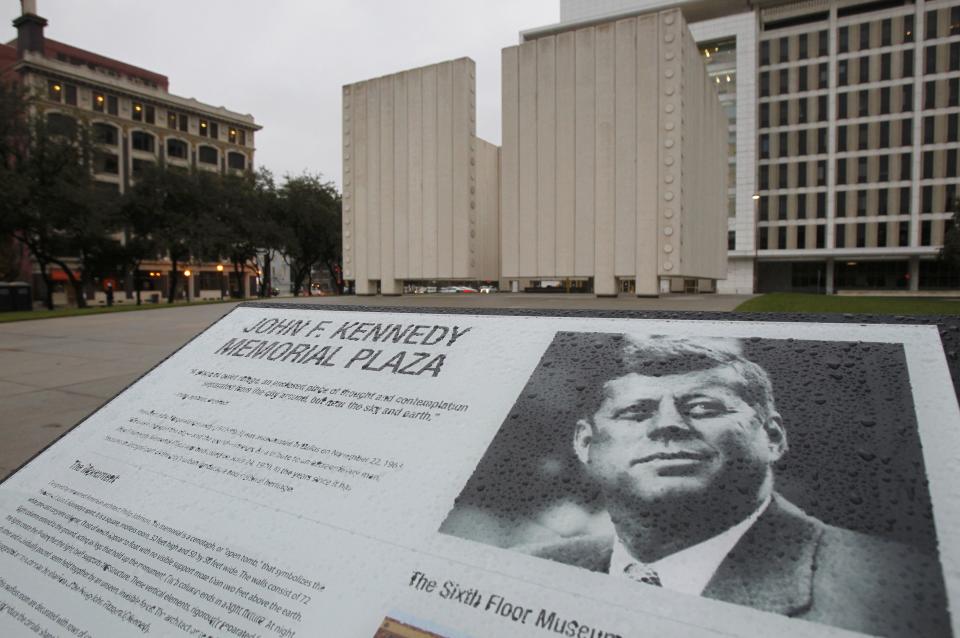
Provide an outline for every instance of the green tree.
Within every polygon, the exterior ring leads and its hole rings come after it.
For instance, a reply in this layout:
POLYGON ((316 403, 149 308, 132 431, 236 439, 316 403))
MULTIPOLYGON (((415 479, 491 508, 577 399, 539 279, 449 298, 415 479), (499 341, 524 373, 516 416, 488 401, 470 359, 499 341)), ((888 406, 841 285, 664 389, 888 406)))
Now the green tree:
POLYGON ((288 177, 278 192, 282 218, 284 260, 290 265, 292 281, 292 293, 298 297, 306 289, 306 293, 310 294, 309 286, 312 272, 317 265, 325 265, 331 273, 335 273, 340 263, 341 241, 341 197, 332 183, 322 181, 319 175, 304 174, 296 177, 288 177))

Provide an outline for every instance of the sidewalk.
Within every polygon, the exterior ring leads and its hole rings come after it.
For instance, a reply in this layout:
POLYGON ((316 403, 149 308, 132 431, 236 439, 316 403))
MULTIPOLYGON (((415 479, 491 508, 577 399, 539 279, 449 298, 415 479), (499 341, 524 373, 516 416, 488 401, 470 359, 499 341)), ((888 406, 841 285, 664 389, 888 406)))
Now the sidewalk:
MULTIPOLYGON (((127 312, 4 323, 0 327, 0 478, 6 475, 205 328, 235 307, 232 303, 172 308, 147 312, 127 312)), ((707 295, 666 297, 662 299, 641 299, 630 297, 596 299, 592 295, 452 294, 448 295, 414 295, 399 297, 335 297, 281 298, 272 301, 287 303, 379 306, 556 309, 730 311, 749 297, 707 295)))

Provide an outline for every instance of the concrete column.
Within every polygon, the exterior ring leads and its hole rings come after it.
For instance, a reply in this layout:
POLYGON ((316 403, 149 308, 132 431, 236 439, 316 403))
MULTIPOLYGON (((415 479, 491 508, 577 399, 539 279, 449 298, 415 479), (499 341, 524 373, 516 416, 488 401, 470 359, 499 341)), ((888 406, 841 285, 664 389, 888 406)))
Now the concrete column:
POLYGON ((403 294, 403 280, 389 278, 383 278, 381 281, 381 294, 388 296, 398 296, 403 294))
POLYGON ((835 294, 834 275, 834 259, 826 259, 825 286, 825 294, 835 294))
POLYGON ((367 279, 358 279, 355 282, 355 295, 362 296, 375 295, 377 287, 375 281, 367 279))
POLYGON ((614 297, 618 296, 617 281, 615 276, 594 276, 594 294, 598 297, 614 297))
POLYGON ((918 291, 919 289, 920 261, 918 256, 914 256, 909 258, 909 291, 918 291))
POLYGON ((644 275, 636 277, 635 282, 635 293, 637 297, 655 297, 659 296, 658 278, 654 269, 644 275))

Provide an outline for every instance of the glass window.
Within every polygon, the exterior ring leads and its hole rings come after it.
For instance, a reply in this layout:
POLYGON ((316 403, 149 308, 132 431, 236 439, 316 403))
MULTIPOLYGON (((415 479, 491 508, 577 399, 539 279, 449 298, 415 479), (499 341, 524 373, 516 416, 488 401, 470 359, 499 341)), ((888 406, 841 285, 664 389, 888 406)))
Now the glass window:
POLYGON ((856 195, 857 203, 857 216, 861 217, 866 216, 867 212, 867 190, 859 190, 856 195))
POLYGON ((914 16, 911 14, 906 14, 903 19, 903 43, 914 42, 914 16))
POLYGON ((134 150, 153 153, 155 148, 155 139, 153 135, 142 131, 134 131, 131 135, 131 145, 134 150))
POLYGON ((889 155, 881 155, 878 159, 878 180, 881 182, 885 182, 889 181, 889 155))
POLYGON ((730 230, 732 231, 728 231, 728 250, 732 251, 736 249, 736 235, 735 231, 730 230))
POLYGON ((762 227, 758 229, 758 248, 765 251, 768 247, 769 231, 769 227, 762 227))
POLYGON ((789 81, 789 73, 788 69, 782 69, 779 71, 778 88, 778 94, 782 95, 790 92, 789 81))
MULTIPOLYGON (((922 155, 922 179, 932 179, 934 176, 934 151, 925 151, 922 155)), ((925 208, 925 212, 930 210, 925 208)))
POLYGON ((861 248, 866 246, 866 224, 860 223, 856 225, 856 246, 861 248))
POLYGON ((858 103, 858 113, 860 117, 864 117, 869 115, 869 90, 862 90, 859 92, 858 103))
POLYGON ((858 183, 862 184, 867 182, 868 174, 868 157, 859 157, 857 161, 858 169, 858 183))
POLYGON ((175 158, 185 160, 189 158, 188 146, 184 141, 177 139, 167 139, 167 156, 175 158))
POLYGON ((937 71, 937 47, 932 45, 926 47, 924 51, 925 55, 925 65, 924 72, 927 74, 935 74, 937 71))
POLYGON ((911 153, 902 153, 900 162, 901 174, 901 181, 910 181, 912 172, 911 167, 911 153))
POLYGON ((759 211, 758 213, 760 221, 767 221, 769 218, 769 198, 766 196, 762 196, 759 201, 759 211))
POLYGON ((902 64, 901 75, 905 77, 914 75, 913 64, 913 49, 905 49, 902 54, 902 64))
POLYGON ((789 123, 789 105, 787 100, 784 100, 777 103, 779 114, 778 122, 779 126, 787 126, 789 123))
POLYGON ((798 38, 798 58, 802 60, 808 58, 808 38, 807 34, 800 34, 798 38))
POLYGON ((206 164, 215 165, 218 163, 218 154, 215 148, 208 146, 200 146, 198 149, 198 154, 197 158, 199 162, 206 164))
POLYGON ((888 18, 881 21, 881 46, 890 46, 892 43, 892 19, 888 18))
POLYGON ((827 164, 826 160, 821 160, 817 162, 817 186, 825 186, 827 181, 827 164))
POLYGON ((826 242, 826 226, 821 224, 816 227, 816 247, 819 249, 825 248, 826 242))
POLYGON ((759 188, 762 190, 768 190, 769 186, 769 166, 765 164, 759 166, 759 177, 758 175, 759 188))
POLYGON ((760 116, 760 125, 762 128, 766 128, 770 126, 770 104, 765 102, 760 104, 759 110, 760 116))
POLYGON ((926 116, 923 121, 923 144, 933 144, 935 135, 935 118, 932 116, 926 116))
POLYGON ((837 224, 835 227, 835 246, 838 248, 842 248, 846 246, 845 238, 846 230, 846 224, 837 224))
POLYGON ((923 108, 928 109, 932 109, 936 108, 936 81, 927 81, 924 86, 924 104, 923 108))
POLYGON ((859 83, 868 83, 870 80, 870 56, 863 56, 859 58, 859 83))
POLYGON ((865 50, 870 48, 871 23, 866 22, 859 25, 859 50, 865 50))
POLYGON ((796 215, 798 219, 805 219, 807 215, 806 208, 806 193, 797 193, 797 213, 796 215))
POLYGON ((94 154, 94 173, 113 174, 119 174, 119 163, 118 156, 114 154, 99 151, 94 154))
POLYGON ((960 125, 960 116, 956 113, 954 113, 949 115, 947 119, 948 125, 948 142, 958 142, 958 125, 960 125))
POLYGON ((778 214, 777 219, 783 220, 787 218, 787 195, 779 195, 778 198, 778 214))
POLYGON ((108 114, 116 116, 118 113, 118 97, 111 95, 107 95, 107 110, 108 114))
POLYGON ((778 228, 777 243, 777 248, 781 250, 786 249, 787 243, 787 229, 784 225, 778 228))
MULTIPOLYGON (((880 189, 878 192, 878 211, 877 211, 879 215, 888 215, 888 189, 880 189)), ((885 228, 885 224, 880 224, 880 228, 885 228)))
POLYGON ((828 31, 824 30, 819 32, 818 39, 818 56, 827 56, 829 52, 829 36, 828 31))
POLYGON ((836 183, 840 185, 846 184, 846 167, 847 163, 845 159, 842 158, 837 160, 836 165, 836 183))
POLYGON ((880 90, 880 114, 889 114, 891 110, 891 96, 890 87, 882 87, 880 90))
POLYGON ((847 126, 839 126, 837 129, 837 153, 847 152, 847 126))
POLYGON ((837 97, 838 111, 837 115, 838 119, 846 119, 848 116, 848 93, 839 93, 837 97))
POLYGON ((818 68, 818 89, 824 89, 828 88, 828 63, 820 63, 817 68, 818 68))
POLYGON ((61 102, 63 98, 63 86, 61 82, 54 80, 50 80, 48 83, 48 98, 53 101, 57 102, 61 102))
POLYGON ((781 37, 779 41, 779 62, 785 62, 789 60, 789 37, 781 37))
POLYGON ((827 153, 827 129, 826 127, 818 129, 817 134, 817 153, 827 153))
POLYGON ((838 53, 845 53, 849 51, 849 26, 841 26, 838 31, 838 53))
POLYGON ((176 113, 168 111, 167 118, 167 124, 168 128, 175 129, 177 128, 177 117, 176 113))
POLYGON ((806 123, 808 120, 808 102, 806 98, 802 98, 796 102, 798 110, 797 117, 798 123, 806 123))
POLYGON ((759 142, 760 150, 760 159, 768 159, 770 156, 770 141, 769 134, 760 134, 759 142))
POLYGON ((838 86, 846 86, 848 82, 848 61, 849 60, 846 59, 838 61, 838 86))
POLYGON ((114 126, 100 122, 92 124, 92 132, 94 143, 115 146, 119 143, 119 136, 118 129, 114 126))
POLYGON ((789 164, 785 163, 780 163, 778 166, 778 188, 783 189, 787 188, 788 180, 788 170, 789 164))
POLYGON ((822 122, 827 121, 829 113, 828 112, 828 104, 826 95, 819 95, 818 98, 818 120, 822 122))
POLYGON ((67 105, 76 106, 77 104, 77 86, 69 84, 64 84, 64 101, 67 105))
POLYGON ((905 119, 901 121, 901 140, 900 142, 901 146, 908 146, 912 145, 912 132, 913 128, 911 119, 905 119))
POLYGON ((219 139, 219 128, 218 123, 214 122, 210 122, 210 137, 214 139, 219 139))
POLYGON ((799 130, 797 133, 797 155, 802 156, 807 154, 807 130, 799 130))
POLYGON ((921 235, 920 244, 923 246, 931 246, 931 235, 932 225, 931 220, 923 220, 921 223, 921 235))
POLYGON ((901 112, 911 112, 913 109, 913 84, 904 84, 901 89, 901 112))
POLYGON ((189 124, 189 120, 188 116, 184 114, 180 114, 178 117, 179 122, 179 130, 183 132, 188 132, 189 124))
POLYGON ((883 53, 880 58, 880 80, 882 81, 891 80, 892 54, 888 52, 889 53, 883 53))
POLYGON ((228 167, 232 169, 244 170, 246 167, 246 156, 241 153, 233 152, 229 152, 227 158, 228 167))
POLYGON ((151 124, 155 124, 155 117, 156 113, 155 111, 155 107, 151 105, 147 105, 145 108, 145 119, 146 123, 151 124))
POLYGON ((960 70, 960 42, 952 42, 949 46, 949 71, 955 71, 960 70))
POLYGON ((938 20, 937 9, 926 11, 926 21, 925 38, 929 39, 938 37, 938 20))
POLYGON ((760 65, 770 65, 770 44, 769 40, 765 40, 760 42, 760 65))
POLYGON ((958 152, 956 148, 947 149, 946 160, 946 173, 945 177, 954 178, 958 176, 958 152))
POLYGON ((131 116, 134 121, 143 121, 144 117, 144 108, 142 104, 138 102, 133 102, 132 105, 131 116))
POLYGON ((808 67, 804 66, 798 68, 798 91, 808 91, 808 67))
POLYGON ((207 121, 202 118, 199 122, 199 132, 200 136, 207 137, 209 134, 209 126, 207 121))
POLYGON ((952 78, 948 81, 949 87, 948 106, 954 107, 960 105, 960 78, 952 78))
MULTIPOLYGON (((900 189, 899 198, 900 198, 899 207, 899 215, 906 215, 910 213, 910 204, 911 190, 908 186, 900 189)), ((906 245, 904 242, 900 245, 906 245)))
POLYGON ((869 125, 866 123, 862 123, 858 125, 858 150, 866 150, 869 144, 869 125))
POLYGON ((95 93, 93 97, 93 107, 94 111, 99 112, 105 112, 106 102, 106 96, 100 93, 95 93))
POLYGON ((770 75, 768 71, 764 71, 760 73, 760 97, 770 97, 770 75))
POLYGON ((817 192, 817 218, 821 218, 821 219, 826 217, 826 192, 817 192))

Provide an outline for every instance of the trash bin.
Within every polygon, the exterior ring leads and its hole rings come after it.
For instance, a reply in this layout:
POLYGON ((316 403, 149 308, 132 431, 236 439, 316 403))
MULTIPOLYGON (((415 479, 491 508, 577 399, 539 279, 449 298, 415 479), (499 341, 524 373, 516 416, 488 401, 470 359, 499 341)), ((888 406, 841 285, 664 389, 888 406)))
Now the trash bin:
POLYGON ((33 309, 31 289, 30 285, 24 282, 0 282, 0 312, 19 311, 29 311, 33 309))

